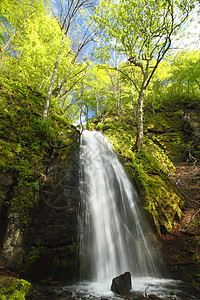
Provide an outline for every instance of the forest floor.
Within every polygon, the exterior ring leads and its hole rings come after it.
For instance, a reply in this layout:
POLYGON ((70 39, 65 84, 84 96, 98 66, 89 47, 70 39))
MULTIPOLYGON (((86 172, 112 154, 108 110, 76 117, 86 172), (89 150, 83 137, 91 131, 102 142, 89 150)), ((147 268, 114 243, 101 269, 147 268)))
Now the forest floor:
MULTIPOLYGON (((164 256, 169 266, 188 266, 188 269, 191 270, 193 265, 199 262, 199 269, 197 264, 197 270, 200 278, 200 164, 194 164, 182 163, 177 165, 176 166, 176 173, 172 179, 175 183, 181 192, 184 196, 186 201, 186 207, 182 213, 182 217, 180 221, 176 223, 172 231, 168 234, 162 235, 162 239, 164 256)), ((189 281, 191 278, 191 274, 187 275, 189 281)), ((199 282, 199 278, 195 277, 195 281, 199 282)))

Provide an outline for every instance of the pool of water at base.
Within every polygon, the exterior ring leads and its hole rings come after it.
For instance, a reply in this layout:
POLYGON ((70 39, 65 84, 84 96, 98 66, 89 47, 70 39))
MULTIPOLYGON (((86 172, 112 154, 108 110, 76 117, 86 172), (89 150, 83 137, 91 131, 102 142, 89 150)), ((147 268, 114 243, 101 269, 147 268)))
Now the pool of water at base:
POLYGON ((42 300, 46 299, 51 300, 116 300, 122 299, 126 300, 141 299, 161 299, 166 300, 170 299, 175 300, 200 300, 200 295, 197 290, 193 287, 184 282, 177 280, 167 279, 163 279, 148 277, 132 277, 132 289, 128 295, 122 296, 115 294, 110 290, 111 282, 107 281, 103 282, 88 281, 80 282, 69 285, 60 285, 56 284, 47 286, 36 286, 33 293, 28 299, 33 300, 42 300))

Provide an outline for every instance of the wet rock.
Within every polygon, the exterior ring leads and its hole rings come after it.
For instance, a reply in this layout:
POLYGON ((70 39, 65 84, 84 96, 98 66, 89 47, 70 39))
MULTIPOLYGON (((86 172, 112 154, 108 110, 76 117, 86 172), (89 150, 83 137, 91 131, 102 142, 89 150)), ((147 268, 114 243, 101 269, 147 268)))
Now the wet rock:
POLYGON ((150 299, 161 299, 161 298, 154 294, 149 294, 148 297, 150 299))
POLYGON ((47 281, 71 280, 78 277, 77 245, 78 241, 78 223, 77 214, 79 202, 79 165, 75 163, 78 159, 78 147, 75 143, 73 151, 66 158, 66 162, 56 161, 49 166, 45 182, 42 184, 39 203, 37 207, 33 210, 30 225, 24 235, 25 254, 24 254, 22 275, 34 282, 47 281))
POLYGON ((69 297, 73 298, 73 293, 72 292, 67 290, 65 290, 57 292, 57 295, 61 297, 69 299, 69 297))
POLYGON ((112 291, 120 295, 122 295, 126 294, 131 290, 132 286, 131 280, 131 276, 130 272, 124 272, 126 273, 122 274, 121 275, 114 278, 113 278, 111 287, 111 291, 112 291))
POLYGON ((25 299, 26 294, 27 295, 31 288, 31 284, 28 282, 24 280, 13 277, 1 277, 0 280, 0 299, 25 299))

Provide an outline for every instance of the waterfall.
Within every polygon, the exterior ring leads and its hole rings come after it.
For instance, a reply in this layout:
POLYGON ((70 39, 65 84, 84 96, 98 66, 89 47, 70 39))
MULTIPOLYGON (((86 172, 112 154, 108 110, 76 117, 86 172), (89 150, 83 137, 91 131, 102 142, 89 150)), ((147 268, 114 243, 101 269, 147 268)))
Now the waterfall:
POLYGON ((156 277, 159 275, 158 264, 159 264, 154 241, 136 190, 130 180, 108 140, 99 132, 85 130, 82 134, 80 152, 80 191, 81 197, 80 220, 80 249, 81 271, 82 279, 93 279, 97 281, 110 280, 115 277, 126 271, 130 271, 133 276, 152 276, 156 277))

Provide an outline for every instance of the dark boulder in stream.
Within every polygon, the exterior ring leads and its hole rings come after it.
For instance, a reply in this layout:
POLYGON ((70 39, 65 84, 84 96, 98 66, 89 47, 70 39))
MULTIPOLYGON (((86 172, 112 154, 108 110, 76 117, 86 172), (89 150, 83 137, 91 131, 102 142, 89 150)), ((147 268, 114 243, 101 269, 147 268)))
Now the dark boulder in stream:
POLYGON ((111 291, 112 291, 120 295, 123 295, 129 293, 132 287, 131 279, 131 275, 130 272, 124 272, 126 273, 122 274, 121 275, 114 278, 113 278, 111 287, 111 291))

